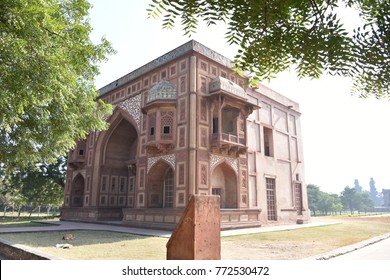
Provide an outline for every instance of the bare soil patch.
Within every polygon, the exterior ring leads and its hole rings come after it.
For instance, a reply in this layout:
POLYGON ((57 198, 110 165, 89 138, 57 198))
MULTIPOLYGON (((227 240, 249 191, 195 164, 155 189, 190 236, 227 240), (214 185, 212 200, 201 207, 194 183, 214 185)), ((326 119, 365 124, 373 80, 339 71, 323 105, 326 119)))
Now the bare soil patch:
POLYGON ((238 259, 247 260, 251 259, 282 260, 295 260, 308 258, 316 255, 323 254, 341 247, 346 246, 381 235, 385 234, 390 232, 390 215, 388 216, 366 217, 335 217, 313 218, 314 221, 336 221, 341 223, 339 224, 317 227, 272 232, 222 238, 221 242, 222 258, 233 260, 238 259))

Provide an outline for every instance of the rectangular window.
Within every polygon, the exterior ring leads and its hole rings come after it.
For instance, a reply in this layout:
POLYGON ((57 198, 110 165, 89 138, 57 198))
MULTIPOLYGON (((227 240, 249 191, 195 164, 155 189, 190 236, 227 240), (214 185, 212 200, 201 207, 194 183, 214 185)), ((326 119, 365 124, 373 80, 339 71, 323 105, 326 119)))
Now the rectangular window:
POLYGON ((170 76, 174 76, 177 72, 176 66, 174 65, 175 66, 171 66, 170 69, 170 76))
POLYGON ((272 221, 276 221, 277 220, 276 211, 276 196, 275 183, 275 179, 273 178, 266 178, 266 185, 267 205, 267 216, 268 220, 272 221))
POLYGON ((163 133, 166 134, 170 134, 170 126, 164 126, 163 129, 163 133))
POLYGON ((129 187, 128 192, 130 193, 134 191, 134 179, 135 179, 134 177, 130 177, 129 180, 129 187))
POLYGON ((164 208, 171 208, 173 207, 174 191, 174 176, 173 172, 169 172, 166 176, 165 180, 164 181, 164 208))
POLYGON ((213 133, 218 133, 218 118, 213 118, 213 133))
POLYGON ((221 196, 222 190, 221 192, 221 188, 213 188, 212 191, 212 195, 217 195, 221 196))
POLYGON ((274 156, 273 143, 272 129, 264 127, 263 127, 264 145, 264 155, 267 156, 272 157, 274 156))
POLYGON ((106 206, 106 196, 101 196, 100 199, 100 206, 106 206))
POLYGON ((155 130, 156 124, 157 114, 156 112, 154 113, 148 114, 148 122, 149 134, 148 141, 155 141, 155 130))
POLYGON ((126 191, 126 177, 121 177, 120 180, 120 186, 119 191, 122 193, 126 191))
POLYGON ((111 192, 116 192, 117 190, 117 178, 116 176, 114 177, 115 176, 111 177, 111 192))
POLYGON ((110 198, 110 206, 116 206, 116 197, 112 196, 110 198))
POLYGON ((161 79, 165 79, 167 76, 167 72, 168 71, 164 70, 161 72, 161 79))
POLYGON ((103 175, 102 178, 101 190, 102 192, 106 192, 107 190, 107 175, 103 175))

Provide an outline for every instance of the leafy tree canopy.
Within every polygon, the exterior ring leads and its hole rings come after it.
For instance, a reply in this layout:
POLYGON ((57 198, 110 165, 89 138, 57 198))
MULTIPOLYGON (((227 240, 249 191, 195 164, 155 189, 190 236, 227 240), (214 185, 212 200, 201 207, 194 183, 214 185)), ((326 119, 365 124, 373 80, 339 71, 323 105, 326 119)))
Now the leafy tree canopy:
POLYGON ((376 188, 374 179, 372 178, 370 178, 370 182, 369 183, 370 187, 370 191, 369 191, 371 199, 373 200, 376 206, 381 206, 383 203, 383 198, 382 194, 378 192, 376 188))
POLYGON ((352 78, 354 82, 353 91, 358 93, 362 97, 373 96, 377 98, 390 97, 390 47, 390 1, 386 0, 308 0, 304 1, 288 0, 255 1, 239 0, 153 0, 148 10, 149 16, 156 17, 163 15, 163 27, 172 28, 178 18, 180 18, 185 34, 190 34, 196 30, 199 20, 203 20, 209 25, 225 22, 228 26, 226 36, 228 43, 239 45, 239 51, 235 58, 237 69, 254 73, 253 82, 272 78, 275 74, 295 66, 298 77, 318 78, 323 74, 338 75, 352 78), (357 26, 352 30, 347 30, 340 16, 340 9, 353 9, 359 13, 361 22, 354 22, 357 26))
POLYGON ((29 165, 22 169, 15 169, 11 172, 5 172, 0 178, 0 196, 2 204, 7 205, 13 205, 18 207, 25 206, 31 206, 35 207, 42 206, 61 206, 63 199, 63 194, 65 185, 64 181, 66 170, 66 159, 60 156, 54 164, 45 164, 29 165))
POLYGON ((341 200, 343 204, 345 209, 349 209, 352 214, 354 210, 358 210, 359 212, 364 210, 366 211, 371 209, 374 207, 374 203, 370 196, 369 192, 365 191, 359 192, 354 188, 351 188, 347 185, 341 193, 341 200))
POLYGON ((342 210, 343 206, 340 197, 336 194, 327 193, 320 190, 320 187, 312 184, 308 184, 307 187, 307 192, 309 208, 314 216, 316 216, 316 212, 319 211, 324 214, 327 214, 333 212, 338 212, 342 210))
POLYGON ((40 162, 53 162, 59 155, 64 154, 73 147, 75 139, 84 139, 89 132, 106 128, 106 124, 101 118, 110 112, 110 105, 95 102, 96 90, 93 84, 94 78, 98 73, 98 63, 106 59, 106 55, 114 52, 108 41, 103 38, 99 44, 95 45, 91 42, 89 35, 92 29, 87 18, 90 5, 86 0, 1 0, 0 6, 0 162, 8 166, 25 166, 29 163, 40 162))
POLYGON ((361 187, 359 182, 358 179, 355 179, 354 181, 354 185, 357 192, 360 193, 363 191, 362 187, 361 187))

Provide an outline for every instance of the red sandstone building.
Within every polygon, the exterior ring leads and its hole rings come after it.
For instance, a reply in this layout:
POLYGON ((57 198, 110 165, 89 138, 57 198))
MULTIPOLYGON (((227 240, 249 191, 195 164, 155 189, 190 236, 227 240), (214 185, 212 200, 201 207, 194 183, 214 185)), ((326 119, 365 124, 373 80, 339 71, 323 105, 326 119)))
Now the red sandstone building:
POLYGON ((192 194, 219 195, 221 203, 221 228, 245 227, 308 221, 309 215, 304 176, 299 107, 297 103, 261 85, 256 89, 247 86, 246 79, 233 73, 230 60, 195 41, 190 41, 101 89, 98 98, 114 106, 113 114, 106 119, 110 125, 107 131, 92 134, 84 141, 80 141, 75 149, 69 154, 64 206, 62 216, 63 220, 96 221, 119 220, 125 225, 173 229, 192 194))

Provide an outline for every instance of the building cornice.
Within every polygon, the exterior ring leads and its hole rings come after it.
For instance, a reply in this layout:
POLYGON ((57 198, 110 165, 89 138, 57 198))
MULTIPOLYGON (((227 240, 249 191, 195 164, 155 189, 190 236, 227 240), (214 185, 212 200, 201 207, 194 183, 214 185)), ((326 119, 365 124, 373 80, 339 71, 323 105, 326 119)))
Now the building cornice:
POLYGON ((99 95, 102 95, 111 91, 139 77, 144 74, 161 66, 182 56, 191 52, 196 52, 203 55, 216 62, 227 67, 233 66, 231 60, 207 47, 200 43, 194 40, 192 40, 159 57, 139 68, 133 71, 109 84, 103 87, 99 91, 99 95))

